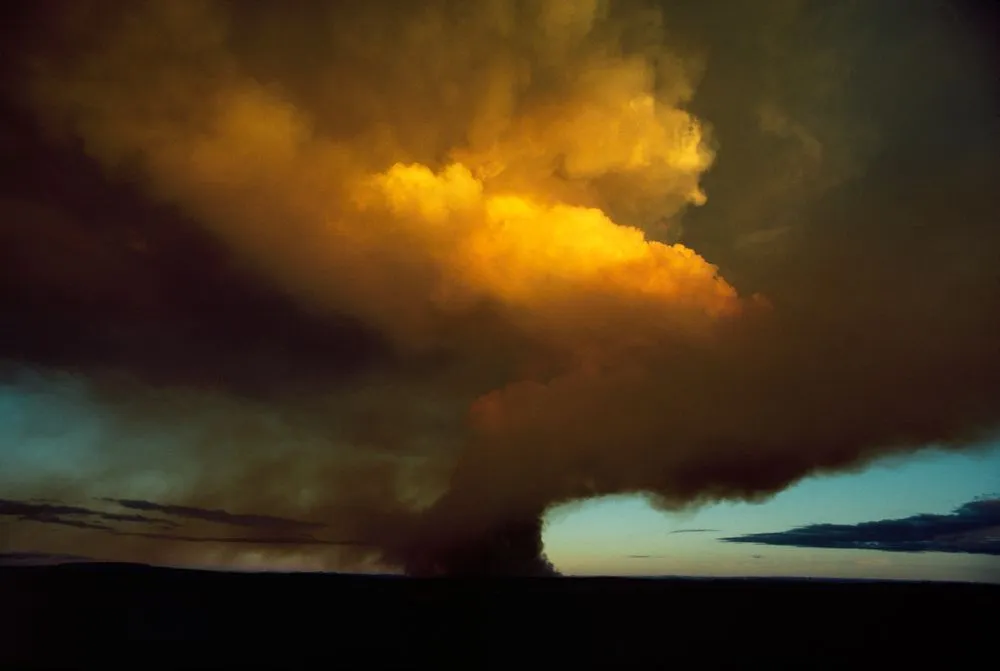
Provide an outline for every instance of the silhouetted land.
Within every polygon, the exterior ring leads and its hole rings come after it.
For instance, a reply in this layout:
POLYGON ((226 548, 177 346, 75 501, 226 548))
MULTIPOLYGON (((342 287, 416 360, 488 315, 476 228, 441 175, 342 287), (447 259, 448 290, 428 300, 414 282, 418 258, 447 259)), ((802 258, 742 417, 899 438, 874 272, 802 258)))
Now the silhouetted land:
POLYGON ((606 662, 620 666, 641 663, 649 668, 706 667, 788 660, 810 666, 835 658, 868 667, 875 653, 891 668, 902 662, 928 661, 931 654, 944 653, 951 664, 990 652, 997 633, 1000 585, 770 580, 605 579, 601 578, 423 580, 326 574, 263 574, 206 572, 127 565, 78 565, 0 568, 0 663, 83 664, 98 661, 128 661, 133 669, 151 664, 202 665, 275 661, 300 667, 367 668, 389 661, 411 664, 458 662, 461 668, 525 669, 537 662, 561 668, 606 662))

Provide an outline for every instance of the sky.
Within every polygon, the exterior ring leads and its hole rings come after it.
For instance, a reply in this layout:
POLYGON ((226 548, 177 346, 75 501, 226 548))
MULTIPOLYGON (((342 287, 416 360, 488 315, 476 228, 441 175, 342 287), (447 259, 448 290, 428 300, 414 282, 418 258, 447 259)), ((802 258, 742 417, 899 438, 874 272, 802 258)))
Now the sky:
POLYGON ((683 514, 666 514, 653 508, 642 497, 624 496, 570 506, 550 512, 544 535, 548 555, 563 572, 583 575, 760 576, 1000 582, 1000 557, 940 552, 906 553, 859 549, 832 549, 733 544, 718 539, 748 534, 782 531, 817 523, 854 524, 878 520, 905 518, 918 513, 947 514, 974 498, 994 496, 1000 486, 1000 445, 986 445, 979 451, 958 456, 931 450, 904 461, 875 464, 860 473, 811 478, 762 503, 718 503, 683 514))
POLYGON ((775 0, 708 4, 692 0, 378 1, 364 3, 47 0, 6 9, 1 36, 10 53, 0 77, 0 296, 0 539, 9 552, 219 567, 288 566, 425 575, 674 572, 925 575, 986 579, 995 574, 997 512, 996 459, 972 457, 1000 436, 1000 234, 995 187, 1000 144, 995 45, 988 6, 971 2, 775 0))

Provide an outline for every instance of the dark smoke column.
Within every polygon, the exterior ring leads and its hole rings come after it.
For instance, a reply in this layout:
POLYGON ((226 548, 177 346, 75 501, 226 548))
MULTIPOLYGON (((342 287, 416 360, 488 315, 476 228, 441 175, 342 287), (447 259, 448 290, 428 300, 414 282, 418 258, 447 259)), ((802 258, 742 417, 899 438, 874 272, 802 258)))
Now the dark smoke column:
POLYGON ((508 460, 493 457, 504 451, 502 446, 495 449, 479 444, 460 458, 453 473, 448 491, 429 508, 405 526, 400 544, 385 551, 385 557, 391 563, 402 567, 407 575, 418 577, 449 576, 559 576, 545 556, 542 534, 544 514, 552 502, 545 489, 536 487, 524 475, 533 472, 533 465, 526 460, 513 464, 508 460))
POLYGON ((545 557, 542 536, 544 505, 510 506, 485 505, 483 495, 488 486, 470 487, 457 477, 452 489, 433 506, 406 526, 401 544, 385 548, 384 552, 387 560, 402 567, 407 575, 415 577, 455 576, 557 576, 557 572, 545 557))
POLYGON ((412 548, 404 559, 404 568, 407 575, 416 577, 457 576, 475 577, 500 576, 535 577, 559 575, 544 556, 542 538, 542 522, 540 517, 495 526, 480 534, 465 537, 460 541, 422 545, 412 548))

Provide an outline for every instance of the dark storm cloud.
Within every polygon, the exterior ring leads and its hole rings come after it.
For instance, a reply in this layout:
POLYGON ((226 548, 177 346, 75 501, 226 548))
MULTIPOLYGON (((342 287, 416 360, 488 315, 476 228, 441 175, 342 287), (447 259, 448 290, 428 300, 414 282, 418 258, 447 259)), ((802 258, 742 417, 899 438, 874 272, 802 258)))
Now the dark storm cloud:
MULTIPOLYGON (((934 444, 968 450, 994 434, 1000 415, 1000 265, 994 178, 1000 149, 991 45, 971 19, 933 2, 685 2, 599 1, 363 3, 99 2, 26 2, 10 22, 0 142, 12 159, 0 191, 0 358, 11 393, 64 396, 75 384, 101 424, 88 477, 20 479, 26 495, 157 499, 165 488, 182 508, 270 514, 324 524, 338 537, 375 539, 382 563, 421 572, 448 571, 450 563, 542 571, 539 515, 555 503, 605 494, 642 491, 668 509, 720 499, 759 500, 807 476, 934 444)), ((49 423, 49 404, 39 402, 32 432, 49 423)))
POLYGON ((961 506, 952 513, 944 515, 922 514, 900 519, 866 522, 853 525, 815 524, 777 533, 762 533, 719 539, 728 542, 813 548, 860 549, 900 552, 937 552, 1000 555, 1000 499, 974 500, 961 506))

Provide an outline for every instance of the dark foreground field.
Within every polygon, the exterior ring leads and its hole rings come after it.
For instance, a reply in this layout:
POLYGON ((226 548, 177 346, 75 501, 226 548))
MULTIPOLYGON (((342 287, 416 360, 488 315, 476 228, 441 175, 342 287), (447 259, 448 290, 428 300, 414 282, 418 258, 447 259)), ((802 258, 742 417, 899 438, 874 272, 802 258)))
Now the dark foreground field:
POLYGON ((940 584, 743 580, 632 580, 628 579, 428 580, 312 574, 236 574, 108 565, 0 568, 0 665, 53 665, 125 662, 132 668, 280 662, 290 668, 369 668, 387 663, 450 668, 533 668, 537 662, 563 669, 584 666, 713 667, 789 661, 805 667, 836 660, 864 667, 923 662, 943 653, 950 668, 961 661, 991 658, 1000 632, 1000 586, 940 584))

